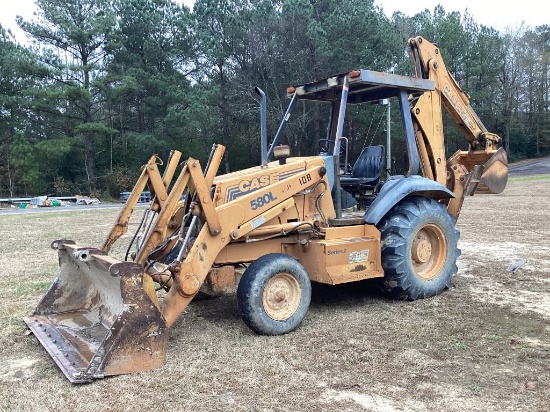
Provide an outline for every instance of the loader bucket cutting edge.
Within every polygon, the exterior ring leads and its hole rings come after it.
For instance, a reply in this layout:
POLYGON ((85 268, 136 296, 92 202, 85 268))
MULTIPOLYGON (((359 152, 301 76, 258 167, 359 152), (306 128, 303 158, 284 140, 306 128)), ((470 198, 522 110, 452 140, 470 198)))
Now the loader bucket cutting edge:
POLYGON ((141 265, 131 262, 121 262, 108 256, 100 249, 80 248, 68 242, 58 244, 60 266, 58 275, 32 315, 23 319, 66 376, 73 383, 83 383, 107 376, 137 372, 160 367, 164 362, 168 338, 168 327, 158 308, 143 287, 143 269, 141 265))

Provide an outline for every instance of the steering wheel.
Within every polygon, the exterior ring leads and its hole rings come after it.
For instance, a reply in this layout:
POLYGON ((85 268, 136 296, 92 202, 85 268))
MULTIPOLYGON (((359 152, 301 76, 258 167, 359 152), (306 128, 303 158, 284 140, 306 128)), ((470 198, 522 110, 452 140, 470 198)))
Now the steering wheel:
MULTIPOLYGON (((322 138, 324 139, 319 139, 319 153, 331 154, 330 149, 333 144, 334 144, 334 140, 330 139, 322 138)), ((339 156, 340 157, 345 157, 346 150, 344 145, 340 145, 339 156)))

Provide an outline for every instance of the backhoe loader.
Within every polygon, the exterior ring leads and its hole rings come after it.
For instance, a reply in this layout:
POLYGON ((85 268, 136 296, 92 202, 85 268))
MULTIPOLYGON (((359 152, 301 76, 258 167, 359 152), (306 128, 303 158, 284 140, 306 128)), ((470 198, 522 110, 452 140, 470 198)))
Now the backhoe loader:
POLYGON ((507 183, 507 158, 497 135, 489 133, 470 106, 468 97, 445 67, 438 47, 419 36, 408 41, 416 73, 413 77, 358 69, 288 88, 289 107, 268 148, 265 94, 257 88, 261 103, 261 165, 218 176, 225 148, 215 144, 206 165, 191 157, 181 163, 181 153, 174 150, 164 164, 155 154, 147 163, 101 248, 79 246, 69 239, 56 240, 51 245, 59 253, 59 273, 34 312, 23 320, 73 384, 110 376, 159 368, 165 361, 169 330, 198 293, 213 295, 235 287, 238 308, 246 325, 258 334, 275 335, 288 333, 298 327, 306 314, 310 302, 312 282, 334 285, 378 277, 389 298, 412 300, 434 296, 449 288, 457 267, 459 233, 454 226, 465 197, 478 193, 502 193, 507 183), (353 165, 349 164, 344 133, 346 111, 353 105, 370 104, 391 98, 399 102, 409 168, 404 175, 384 176, 384 146, 366 147, 353 165), (280 143, 293 108, 300 101, 330 108, 320 153, 309 157, 291 157, 289 147, 280 143), (108 255, 112 247, 128 230, 130 218, 143 190, 149 190, 152 198, 129 244, 124 262, 108 255), (470 148, 446 157, 442 114, 443 107, 462 132, 470 148))

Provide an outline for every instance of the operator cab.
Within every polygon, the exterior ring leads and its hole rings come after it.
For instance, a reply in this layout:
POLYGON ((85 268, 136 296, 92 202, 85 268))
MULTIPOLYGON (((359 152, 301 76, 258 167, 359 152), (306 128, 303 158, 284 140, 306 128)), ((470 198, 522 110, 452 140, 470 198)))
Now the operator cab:
POLYGON ((417 174, 419 167, 419 158, 408 100, 416 98, 425 92, 434 90, 436 84, 431 80, 366 70, 356 70, 339 74, 312 82, 289 87, 286 92, 291 101, 265 159, 272 159, 273 149, 278 143, 283 133, 292 109, 300 99, 330 104, 331 108, 326 127, 326 137, 320 140, 320 155, 325 158, 329 179, 334 196, 337 219, 342 218, 342 210, 355 205, 363 211, 372 203, 383 182, 382 178, 385 167, 390 167, 386 162, 386 155, 390 149, 382 145, 368 145, 362 149, 357 159, 352 163, 348 158, 349 153, 348 140, 344 135, 344 128, 346 112, 350 106, 365 104, 378 104, 385 99, 397 98, 401 111, 402 124, 406 139, 408 166, 407 176, 417 174))

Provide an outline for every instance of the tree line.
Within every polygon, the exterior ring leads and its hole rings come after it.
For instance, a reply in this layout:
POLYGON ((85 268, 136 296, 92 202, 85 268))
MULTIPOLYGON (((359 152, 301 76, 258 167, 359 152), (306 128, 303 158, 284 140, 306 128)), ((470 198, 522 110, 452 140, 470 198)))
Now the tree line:
MULTIPOLYGON (((39 11, 31 21, 17 19, 30 41, 25 45, 18 43, 10 32, 0 27, 0 196, 46 194, 87 194, 116 197, 120 191, 130 190, 142 164, 155 152, 165 158, 171 149, 181 150, 185 157, 206 158, 213 143, 222 143, 228 148, 222 169, 229 172, 260 163, 259 103, 253 87, 258 86, 268 95, 268 136, 273 137, 287 108, 286 87, 358 68, 412 75, 414 70, 406 51, 407 39, 419 35, 439 45, 449 70, 471 97, 471 104, 489 130, 502 136, 511 161, 550 154, 549 77, 550 25, 504 32, 477 23, 473 15, 454 11, 447 13, 441 6, 410 16, 397 12, 388 18, 371 0, 196 0, 193 10, 168 0, 35 0, 39 11)), ((325 108, 300 104, 295 109, 284 137, 294 155, 314 155, 318 139, 324 136, 325 108)), ((363 145, 385 142, 385 107, 377 105, 352 111, 345 125, 352 152, 357 154, 363 145)), ((446 129, 446 143, 449 154, 467 146, 458 131, 446 129)), ((400 168, 405 143, 395 140, 396 168, 400 168)), ((400 120, 392 118, 398 129, 400 120)))

